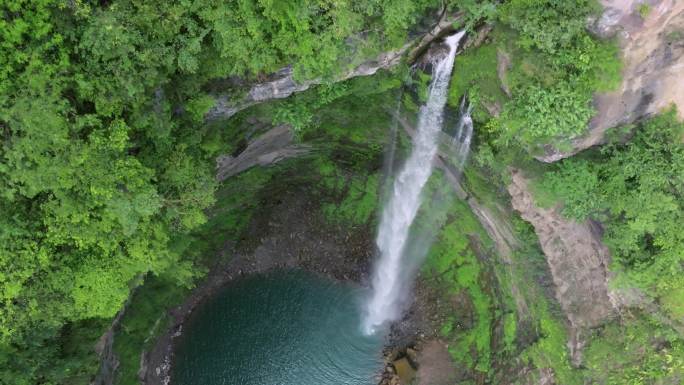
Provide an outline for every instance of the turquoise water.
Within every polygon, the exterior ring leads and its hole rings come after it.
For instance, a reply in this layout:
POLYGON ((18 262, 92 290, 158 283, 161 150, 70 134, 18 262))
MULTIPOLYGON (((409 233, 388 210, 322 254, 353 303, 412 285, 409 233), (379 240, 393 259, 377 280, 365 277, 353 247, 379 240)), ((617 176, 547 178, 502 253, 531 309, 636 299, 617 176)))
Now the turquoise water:
POLYGON ((171 385, 366 385, 377 384, 376 374, 382 369, 381 358, 382 338, 365 336, 360 329, 360 289, 349 285, 344 285, 301 272, 280 272, 267 275, 253 276, 231 284, 196 309, 185 324, 182 336, 177 338, 171 385))

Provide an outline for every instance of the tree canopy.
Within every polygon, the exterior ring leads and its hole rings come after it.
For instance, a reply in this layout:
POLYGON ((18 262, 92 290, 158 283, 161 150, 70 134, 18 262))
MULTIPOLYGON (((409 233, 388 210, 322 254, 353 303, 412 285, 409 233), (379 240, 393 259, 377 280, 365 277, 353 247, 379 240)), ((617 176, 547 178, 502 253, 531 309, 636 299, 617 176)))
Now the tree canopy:
POLYGON ((506 77, 512 98, 503 107, 500 115, 487 124, 494 133, 500 146, 514 145, 523 147, 534 153, 539 151, 539 146, 549 144, 560 148, 569 140, 585 132, 589 121, 595 112, 591 104, 594 93, 611 89, 618 85, 621 67, 616 44, 610 41, 602 41, 591 35, 587 29, 587 19, 599 10, 596 2, 589 0, 563 1, 546 0, 540 1, 514 0, 503 3, 498 13, 499 20, 508 30, 501 39, 501 50, 511 56, 511 68, 506 77))
POLYGON ((91 319, 112 319, 141 277, 149 273, 168 276, 187 286, 199 271, 174 240, 206 222, 205 210, 214 203, 213 158, 221 147, 208 143, 213 137, 212 128, 202 120, 212 101, 204 92, 216 81, 239 77, 244 81, 255 80, 286 65, 293 65, 298 78, 330 76, 378 52, 404 44, 409 28, 423 18, 428 7, 437 10, 441 3, 434 0, 369 0, 359 1, 319 0, 266 0, 153 2, 134 0, 101 1, 11 0, 0 2, 0 219, 0 382, 16 384, 62 383, 76 367, 62 356, 54 341, 68 325, 91 319))
POLYGON ((614 142, 602 148, 596 158, 580 159, 573 158, 562 161, 556 170, 545 174, 541 184, 542 189, 553 193, 564 203, 563 214, 578 219, 594 218, 606 224, 605 241, 613 253, 620 271, 629 279, 655 296, 667 295, 671 290, 681 287, 681 277, 684 264, 684 237, 681 230, 684 215, 684 124, 678 121, 675 110, 652 118, 638 125, 632 138, 626 142, 614 142))

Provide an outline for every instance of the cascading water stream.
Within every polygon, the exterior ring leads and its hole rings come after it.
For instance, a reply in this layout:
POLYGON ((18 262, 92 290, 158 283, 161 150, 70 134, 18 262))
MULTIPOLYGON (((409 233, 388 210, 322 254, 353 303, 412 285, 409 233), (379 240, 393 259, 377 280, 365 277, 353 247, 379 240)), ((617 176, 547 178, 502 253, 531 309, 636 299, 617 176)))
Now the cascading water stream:
POLYGON ((446 42, 449 48, 449 53, 434 64, 432 80, 429 89, 427 103, 420 109, 417 131, 413 143, 412 152, 395 180, 389 202, 384 208, 376 242, 380 252, 380 257, 375 267, 372 283, 372 292, 366 306, 362 327, 366 334, 374 334, 384 323, 397 319, 400 314, 400 308, 402 297, 402 256, 405 249, 411 224, 415 218, 421 202, 421 192, 432 172, 432 163, 437 151, 438 137, 442 127, 444 108, 446 104, 448 87, 458 44, 464 35, 463 31, 447 37, 446 42))
POLYGON ((459 113, 459 120, 458 120, 456 132, 452 140, 452 144, 454 148, 455 160, 458 172, 462 171, 470 151, 470 147, 473 131, 473 122, 471 116, 472 106, 466 103, 466 99, 465 96, 462 100, 459 113))

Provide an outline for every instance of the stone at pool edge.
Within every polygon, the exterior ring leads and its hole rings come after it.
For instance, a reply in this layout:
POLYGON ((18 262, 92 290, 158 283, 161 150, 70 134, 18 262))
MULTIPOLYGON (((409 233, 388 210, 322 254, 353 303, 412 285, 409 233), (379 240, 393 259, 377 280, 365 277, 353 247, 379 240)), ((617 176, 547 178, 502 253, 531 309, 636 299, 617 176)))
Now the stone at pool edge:
POLYGON ((402 385, 407 385, 411 384, 414 378, 415 378, 416 372, 406 357, 393 361, 393 365, 402 385))

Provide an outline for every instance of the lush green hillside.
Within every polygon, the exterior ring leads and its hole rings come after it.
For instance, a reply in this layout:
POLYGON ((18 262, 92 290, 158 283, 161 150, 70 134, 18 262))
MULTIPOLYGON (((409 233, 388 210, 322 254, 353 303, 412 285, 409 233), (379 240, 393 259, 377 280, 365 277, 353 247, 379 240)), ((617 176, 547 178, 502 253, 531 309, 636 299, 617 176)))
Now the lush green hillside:
POLYGON ((421 19, 431 2, 402 1, 389 4, 373 1, 342 3, 323 1, 160 2, 118 1, 112 2, 12 1, 3 3, 1 23, 0 122, 3 133, 1 173, 0 278, 0 375, 6 383, 63 383, 73 376, 92 376, 93 366, 81 368, 78 359, 60 347, 60 341, 89 319, 101 326, 116 314, 131 291, 147 273, 171 278, 179 284, 189 286, 202 269, 196 266, 180 240, 207 220, 205 212, 214 202, 213 158, 218 149, 228 149, 233 143, 214 127, 204 124, 202 116, 211 103, 203 91, 213 80, 237 76, 248 82, 291 63, 299 77, 328 76, 374 53, 404 43, 409 27, 421 19))
MULTIPOLYGON (((465 187, 483 202, 508 205, 503 189, 512 164, 537 176, 538 202, 548 206, 560 201, 568 218, 598 220, 606 225, 605 241, 615 257, 614 270, 625 285, 642 288, 670 320, 684 317, 683 257, 684 151, 681 125, 671 111, 625 130, 606 146, 548 167, 532 160, 546 146, 563 149, 586 130, 593 113, 593 93, 614 88, 619 82, 620 65, 616 42, 596 39, 586 28, 587 19, 601 8, 592 0, 555 1, 431 0, 269 0, 153 2, 133 0, 99 1, 17 0, 0 3, 0 301, 0 384, 88 384, 100 366, 93 347, 129 298, 130 304, 114 346, 122 361, 117 382, 135 384, 142 350, 149 347, 166 323, 164 310, 181 301, 215 261, 214 254, 229 241, 236 241, 274 184, 285 184, 284 169, 302 176, 329 222, 337 226, 373 226, 382 179, 381 160, 392 105, 414 112, 422 89, 426 81, 405 63, 370 77, 332 84, 334 76, 384 51, 397 48, 429 29, 441 12, 465 14, 454 28, 468 28, 472 35, 492 26, 482 43, 458 55, 448 100, 453 109, 465 94, 474 106, 477 133, 473 159, 465 175, 465 187), (214 177, 215 157, 243 149, 250 117, 271 124, 289 123, 298 139, 316 149, 306 161, 292 160, 273 168, 256 168, 218 184, 214 177), (248 86, 291 64, 297 80, 319 78, 332 81, 288 98, 255 106, 224 121, 204 121, 216 91, 240 96, 248 86), (508 57, 508 66, 500 71, 502 54, 508 57)), ((546 273, 534 232, 518 218, 510 218, 522 247, 515 251, 513 267, 485 261, 487 255, 498 261, 492 242, 463 202, 452 203, 421 275, 445 298, 460 297, 471 306, 470 326, 461 328, 463 315, 456 310, 443 321, 441 337, 451 342, 450 353, 472 381, 498 383, 508 372, 523 366, 553 369, 558 383, 646 384, 680 378, 684 363, 683 339, 668 323, 641 310, 592 333, 587 349, 585 368, 572 368, 564 351, 568 333, 553 298, 534 280, 546 273), (534 303, 522 320, 512 290, 534 303), (614 363, 600 365, 606 355, 616 356, 614 363)), ((409 146, 402 136, 399 149, 409 146)))

